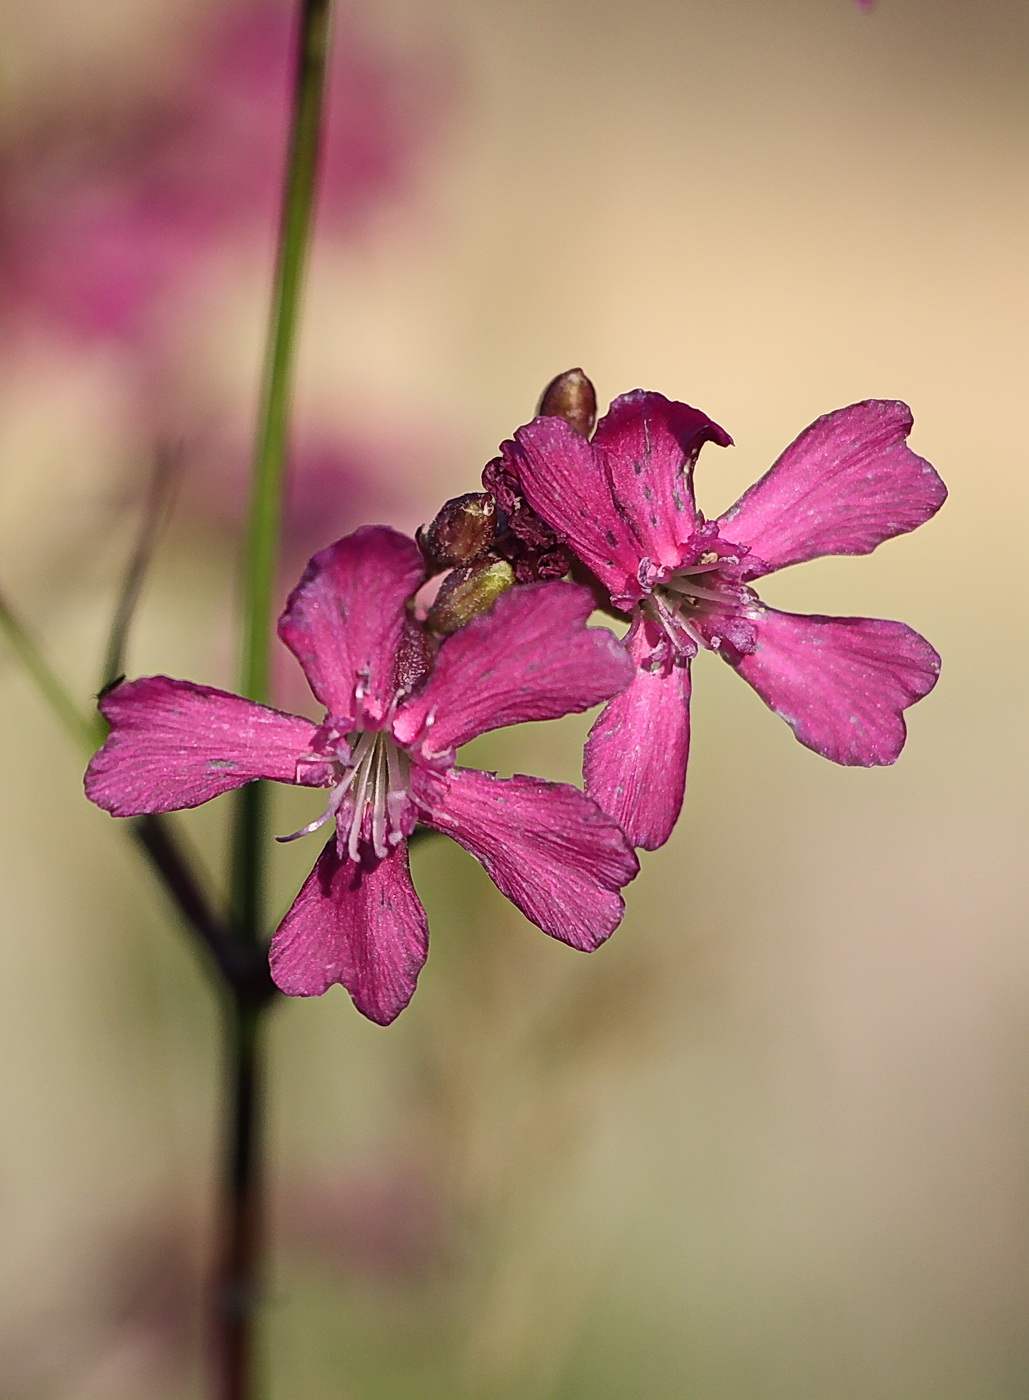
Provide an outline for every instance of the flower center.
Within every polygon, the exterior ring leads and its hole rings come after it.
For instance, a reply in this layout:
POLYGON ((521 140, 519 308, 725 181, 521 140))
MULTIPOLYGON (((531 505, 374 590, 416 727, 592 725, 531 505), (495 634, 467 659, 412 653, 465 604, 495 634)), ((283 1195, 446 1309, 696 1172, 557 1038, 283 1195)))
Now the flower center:
MULTIPOLYGON (((291 841, 318 829, 331 818, 336 819, 338 852, 341 858, 346 854, 354 861, 360 860, 360 842, 368 843, 380 860, 408 834, 410 760, 408 756, 384 730, 366 731, 357 730, 350 733, 329 762, 341 775, 332 788, 325 811, 314 821, 288 836, 275 838, 281 841, 291 841)), ((324 757, 312 755, 311 761, 325 763, 324 757)))
POLYGON ((750 606, 755 600, 751 590, 736 579, 738 559, 712 550, 700 555, 696 562, 676 570, 654 587, 643 606, 649 617, 659 625, 678 654, 691 656, 701 647, 719 650, 727 628, 731 634, 739 633, 750 606))

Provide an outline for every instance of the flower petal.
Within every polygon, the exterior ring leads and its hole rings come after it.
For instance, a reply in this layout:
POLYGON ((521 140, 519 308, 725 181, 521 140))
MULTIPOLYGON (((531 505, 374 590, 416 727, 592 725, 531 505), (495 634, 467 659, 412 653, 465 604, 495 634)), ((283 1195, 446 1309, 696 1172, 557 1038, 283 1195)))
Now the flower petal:
POLYGON ((428 921, 410 879, 406 842, 372 866, 338 859, 334 837, 326 847, 274 936, 269 953, 272 978, 285 994, 297 996, 322 995, 334 982, 344 985, 361 1014, 382 1025, 389 1024, 409 1002, 428 951, 428 921))
POLYGON ((869 400, 825 415, 800 434, 769 470, 718 521, 723 537, 750 548, 758 566, 746 572, 750 578, 822 555, 856 555, 868 553, 886 539, 912 530, 932 516, 946 499, 947 490, 931 465, 908 448, 905 441, 914 422, 909 408, 901 402, 869 400))
POLYGON ((425 810, 425 823, 450 836, 479 860, 503 894, 513 901, 531 921, 547 933, 580 950, 592 951, 612 933, 624 913, 624 904, 617 891, 637 874, 638 863, 616 823, 578 789, 521 775, 506 779, 468 769, 456 769, 432 778, 432 789, 415 795, 425 810))
POLYGON ((756 650, 731 663, 773 710, 789 723, 801 743, 837 763, 858 766, 888 765, 896 761, 907 737, 902 711, 930 692, 939 676, 940 659, 927 640, 900 622, 873 619, 794 615, 766 608, 757 621, 756 650))
POLYGON ((632 846, 655 850, 667 841, 680 812, 684 796, 690 736, 690 661, 682 659, 650 670, 645 663, 657 642, 657 628, 648 621, 637 623, 628 637, 628 649, 636 665, 632 683, 603 710, 591 730, 584 752, 584 774, 587 793, 620 824, 632 846))
POLYGON ((618 692, 631 678, 632 668, 622 644, 606 629, 585 626, 595 602, 587 589, 569 583, 549 582, 520 586, 501 596, 489 611, 475 618, 443 643, 427 686, 399 713, 393 732, 402 743, 412 743, 427 725, 424 748, 434 754, 446 754, 481 733, 507 725, 583 711, 618 692))
POLYGON ((646 555, 659 564, 672 567, 680 561, 681 548, 698 525, 692 485, 693 469, 701 447, 709 440, 728 447, 733 440, 703 412, 657 393, 637 390, 617 397, 598 424, 592 440, 594 450, 603 454, 613 498, 646 555))
POLYGON ((586 440, 560 418, 542 417, 517 430, 507 461, 516 469, 525 498, 537 514, 568 543, 572 550, 602 582, 614 600, 631 603, 643 596, 636 574, 641 559, 651 551, 639 541, 630 520, 624 516, 613 498, 603 459, 586 440))
POLYGON ((110 735, 90 764, 84 781, 87 797, 116 816, 130 816, 191 808, 260 777, 288 783, 297 782, 297 759, 309 750, 318 729, 310 720, 287 714, 213 688, 158 676, 123 683, 103 697, 99 708, 112 727, 110 735))
POLYGON ((363 527, 314 555, 279 620, 279 635, 299 661, 317 698, 336 720, 355 720, 361 715, 373 722, 381 721, 388 709, 396 688, 395 667, 406 617, 405 604, 424 579, 424 563, 416 542, 385 526, 363 527))

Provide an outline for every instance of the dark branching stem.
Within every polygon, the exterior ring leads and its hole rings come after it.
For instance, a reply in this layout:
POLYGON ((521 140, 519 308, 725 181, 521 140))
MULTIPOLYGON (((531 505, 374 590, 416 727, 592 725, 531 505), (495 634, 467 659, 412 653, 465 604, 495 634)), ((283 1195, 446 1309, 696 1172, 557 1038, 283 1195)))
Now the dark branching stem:
POLYGON ((217 1262, 211 1306, 215 1324, 212 1337, 216 1400, 251 1400, 256 1391, 254 1332, 260 1289, 263 1236, 262 1143, 264 1011, 271 997, 245 996, 226 990, 224 998, 225 1047, 229 1095, 226 1107, 227 1142, 217 1262))
POLYGON ((213 1282, 208 1307, 214 1400, 251 1400, 254 1393, 254 1321, 259 1300, 262 1227, 260 1163, 264 1012, 278 994, 270 976, 266 948, 238 937, 238 933, 217 913, 196 874, 196 868, 166 820, 152 816, 132 820, 132 831, 212 965, 222 1004, 225 1067, 224 1148, 213 1282))
POLYGON ((144 850, 178 910, 225 986, 241 996, 258 1000, 270 998, 276 993, 268 968, 266 951, 245 945, 234 935, 230 925, 214 908, 209 894, 196 874, 196 864, 185 845, 166 820, 156 816, 147 816, 131 820, 133 837, 144 850))
POLYGON ((179 475, 180 451, 165 444, 160 444, 157 449, 144 502, 144 507, 135 545, 124 576, 109 632, 100 685, 101 694, 120 677, 124 668, 124 659, 130 631, 163 526, 170 515, 179 475))

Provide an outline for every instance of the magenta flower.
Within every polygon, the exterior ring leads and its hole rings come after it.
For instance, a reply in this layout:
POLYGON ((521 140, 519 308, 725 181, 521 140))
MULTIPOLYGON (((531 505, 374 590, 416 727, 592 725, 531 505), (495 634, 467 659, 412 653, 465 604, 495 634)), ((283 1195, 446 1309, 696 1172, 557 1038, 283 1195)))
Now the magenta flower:
POLYGON ((604 709, 591 731, 585 755, 586 790, 621 824, 632 844, 652 850, 666 842, 682 805, 689 744, 690 661, 701 646, 719 653, 793 729, 801 743, 840 764, 869 766, 894 763, 906 738, 903 710, 929 692, 938 678, 939 656, 920 635, 897 621, 794 615, 765 606, 749 585, 765 574, 822 555, 868 553, 884 540, 915 528, 939 510, 947 492, 933 468, 905 445, 913 418, 904 403, 868 400, 825 416, 806 429, 758 482, 716 521, 706 521, 695 505, 691 475, 699 450, 706 440, 729 446, 729 436, 701 412, 652 392, 635 391, 616 399, 589 442, 558 418, 537 418, 503 448, 530 506, 563 538, 631 623, 626 643, 636 667, 633 683, 604 709))
POLYGON ((455 751, 477 735, 502 726, 584 710, 622 690, 633 672, 623 649, 609 632, 584 625, 594 603, 586 590, 562 582, 543 583, 515 590, 442 644, 433 664, 406 604, 425 577, 417 544, 387 527, 365 527, 315 555, 280 619, 279 635, 296 656, 327 715, 320 724, 211 688, 157 676, 120 685, 100 702, 112 732, 85 775, 87 796, 117 817, 191 808, 258 778, 329 789, 327 810, 296 837, 333 820, 336 830, 276 933, 269 952, 273 979, 288 995, 316 995, 341 982, 365 1016, 386 1025, 408 1004, 427 953, 427 920, 410 879, 406 842, 417 821, 449 835, 480 861, 502 892, 544 931, 580 950, 593 950, 615 929, 624 909, 618 892, 638 871, 636 859, 615 822, 577 788, 520 775, 507 779, 455 766, 455 751))

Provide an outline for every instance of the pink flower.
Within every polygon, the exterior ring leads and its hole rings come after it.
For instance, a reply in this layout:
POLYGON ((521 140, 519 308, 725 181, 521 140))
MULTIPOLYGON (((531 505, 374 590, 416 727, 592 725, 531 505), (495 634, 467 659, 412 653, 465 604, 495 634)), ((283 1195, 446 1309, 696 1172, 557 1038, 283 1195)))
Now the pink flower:
POLYGON ((682 805, 689 743, 690 661, 701 646, 719 653, 793 729, 801 743, 840 764, 868 766, 894 763, 906 738, 903 710, 929 692, 937 680, 940 658, 921 636, 897 621, 793 615, 765 606, 749 585, 765 574, 822 555, 868 553, 884 540, 915 528, 937 512, 947 493, 934 469, 905 445, 913 418, 904 403, 867 400, 824 416, 803 432, 760 480, 717 520, 708 522, 694 505, 693 466, 704 441, 730 445, 728 434, 697 410, 654 393, 635 391, 616 399, 589 442, 558 418, 537 418, 502 449, 531 507, 561 536, 631 623, 626 643, 636 667, 633 683, 604 709, 590 733, 585 755, 586 790, 617 819, 634 845, 654 849, 666 842, 682 805))
POLYGON ((593 950, 615 929, 624 909, 618 892, 637 872, 637 862, 616 823, 576 788, 520 775, 507 779, 455 766, 455 750, 477 735, 502 726, 584 710, 618 692, 632 677, 623 649, 610 633, 584 625, 593 605, 587 590, 556 581, 517 589, 444 643, 433 664, 406 604, 425 578, 422 557, 415 542, 386 527, 365 527, 315 555, 280 619, 279 635, 296 656, 327 715, 320 724, 211 688, 157 676, 123 684, 100 702, 113 730, 86 773, 86 795, 117 817, 190 808, 258 778, 329 789, 327 810, 296 837, 334 820, 335 832, 273 938, 270 954, 273 979, 289 995, 316 995, 341 982, 365 1016, 386 1025, 408 1004, 427 953, 427 919, 410 880, 406 842, 417 821, 450 835, 478 859, 504 894, 544 931, 580 950, 593 950))

